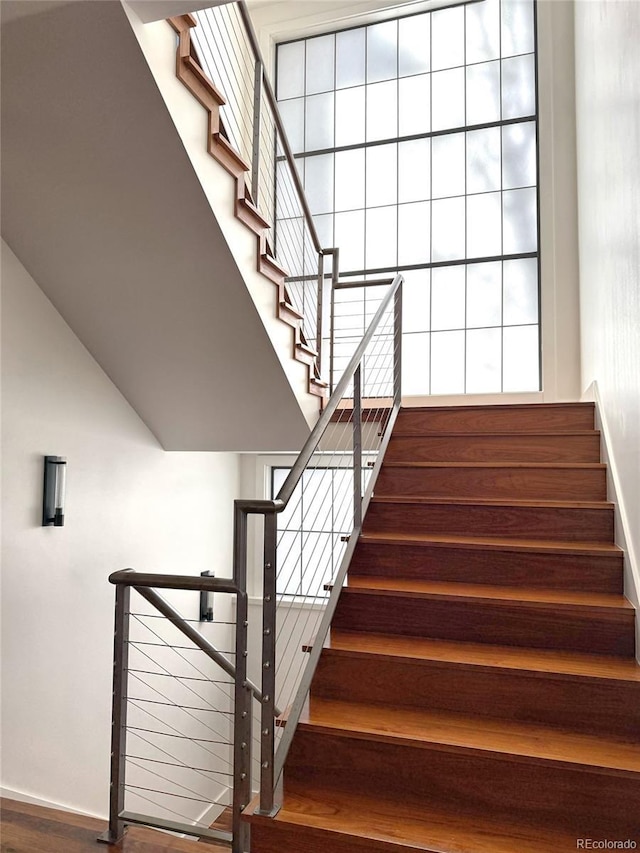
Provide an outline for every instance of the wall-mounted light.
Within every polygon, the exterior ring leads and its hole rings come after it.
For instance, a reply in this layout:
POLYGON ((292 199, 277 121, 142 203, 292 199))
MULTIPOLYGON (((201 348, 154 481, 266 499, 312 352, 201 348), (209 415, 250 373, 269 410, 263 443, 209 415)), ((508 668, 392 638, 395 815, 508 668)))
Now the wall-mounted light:
POLYGON ((43 514, 42 526, 64 526, 64 508, 66 484, 66 458, 57 456, 44 456, 44 463, 43 514))
MULTIPOLYGON (((213 605, 214 595, 213 591, 200 591, 200 621, 213 622, 214 618, 213 611, 213 605)), ((201 572, 201 577, 215 577, 214 573, 210 571, 201 572)))

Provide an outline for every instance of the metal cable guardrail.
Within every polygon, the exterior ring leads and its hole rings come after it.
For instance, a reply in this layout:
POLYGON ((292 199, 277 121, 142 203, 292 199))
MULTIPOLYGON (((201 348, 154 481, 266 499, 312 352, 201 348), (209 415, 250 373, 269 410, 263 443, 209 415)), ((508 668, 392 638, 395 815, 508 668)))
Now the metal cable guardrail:
POLYGON ((276 786, 320 656, 401 401, 402 279, 399 274, 388 288, 313 431, 293 466, 280 474, 274 499, 235 501, 233 577, 225 578, 115 572, 109 580, 116 585, 110 811, 109 830, 101 839, 112 843, 120 839, 126 824, 140 824, 229 843, 234 853, 247 850, 247 826, 240 818, 257 788, 260 814, 277 813, 276 786), (263 515, 262 548, 261 640, 257 645, 259 660, 250 661, 247 583, 250 515, 263 515), (157 589, 205 591, 235 596, 235 614, 231 604, 201 631, 157 593, 157 589), (232 815, 232 832, 208 827, 215 812, 227 807, 232 815), (262 674, 257 686, 248 677, 249 662, 262 674))
POLYGON ((197 23, 191 34, 201 68, 227 101, 220 109, 222 128, 229 141, 249 167, 246 180, 253 204, 269 227, 267 242, 270 255, 285 272, 286 301, 301 318, 301 343, 310 358, 316 357, 316 375, 320 376, 320 338, 318 327, 323 315, 319 308, 323 283, 320 274, 323 253, 271 86, 265 71, 257 40, 243 0, 195 12, 193 17, 197 23))

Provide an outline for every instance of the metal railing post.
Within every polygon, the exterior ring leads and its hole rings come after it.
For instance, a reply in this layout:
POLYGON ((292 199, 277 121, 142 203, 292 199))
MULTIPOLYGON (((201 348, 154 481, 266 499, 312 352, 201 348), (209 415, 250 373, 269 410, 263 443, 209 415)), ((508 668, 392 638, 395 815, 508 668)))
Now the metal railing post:
POLYGON ((256 57, 254 69, 254 94, 253 117, 252 166, 252 187, 251 189, 253 202, 256 208, 259 208, 259 181, 260 159, 261 131, 261 113, 263 82, 263 65, 260 59, 256 57))
POLYGON ((126 757, 126 714, 127 710, 126 681, 128 666, 129 638, 130 586, 116 585, 115 596, 114 655, 113 664, 112 719, 110 777, 109 830, 97 840, 109 843, 115 843, 123 837, 125 824, 119 817, 124 810, 126 757))
POLYGON ((233 836, 232 849, 233 853, 242 853, 249 848, 249 825, 241 821, 241 814, 251 798, 252 698, 247 679, 248 637, 248 599, 246 587, 247 571, 247 511, 235 505, 234 510, 234 580, 239 589, 236 600, 236 638, 235 649, 236 671, 234 687, 234 717, 233 770, 234 775, 232 829, 233 836))
POLYGON ((329 251, 332 255, 331 290, 330 311, 330 356, 329 385, 330 395, 334 390, 334 354, 335 332, 335 293, 339 278, 339 248, 334 248, 329 251))
POLYGON ((394 296, 394 351, 393 376, 394 402, 399 405, 401 401, 402 369, 402 300, 403 282, 401 282, 394 296))
POLYGON ((322 352, 323 344, 322 340, 323 326, 324 300, 324 253, 318 252, 318 270, 317 293, 317 312, 316 335, 316 341, 317 363, 318 375, 322 377, 322 352))
POLYGON ((277 606, 276 585, 277 516, 274 511, 264 515, 264 544, 262 674, 261 743, 260 772, 260 804, 258 812, 263 815, 274 816, 280 808, 275 804, 274 777, 275 728, 276 648, 276 610, 277 606))
POLYGON ((353 447, 354 469, 354 530, 360 530, 362 525, 362 360, 354 373, 353 382, 353 447))

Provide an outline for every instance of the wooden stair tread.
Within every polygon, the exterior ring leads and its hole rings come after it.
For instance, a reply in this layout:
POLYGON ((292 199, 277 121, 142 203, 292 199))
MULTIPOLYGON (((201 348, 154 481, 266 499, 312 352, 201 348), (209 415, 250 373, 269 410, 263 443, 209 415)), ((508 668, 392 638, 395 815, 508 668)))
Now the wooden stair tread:
MULTIPOLYGON (((340 849, 363 853, 412 849, 437 853, 548 853, 575 849, 575 835, 498 821, 488 816, 471 816, 460 813, 453 814, 432 808, 426 803, 418 809, 412 804, 393 798, 369 797, 356 793, 315 787, 310 784, 303 792, 298 791, 287 794, 285 806, 272 822, 276 825, 288 824, 299 833, 305 827, 328 832, 330 838, 344 836, 344 845, 340 849)), ((256 825, 269 819, 252 816, 250 821, 256 825)))
POLYGON ((507 499, 452 497, 443 496, 439 497, 410 496, 402 495, 374 495, 371 503, 435 505, 456 505, 494 507, 510 507, 514 506, 521 507, 544 508, 571 508, 601 510, 609 511, 613 509, 613 503, 606 501, 566 501, 518 499, 512 498, 507 499))
POLYGON ((410 432, 403 432, 401 425, 394 427, 393 438, 409 438, 414 439, 424 437, 432 438, 437 437, 448 438, 453 437, 467 438, 471 439, 475 437, 496 437, 515 436, 519 437, 536 436, 542 436, 563 437, 600 435, 600 431, 595 429, 579 430, 574 429, 568 430, 553 430, 549 429, 533 430, 515 430, 507 431, 503 430, 470 432, 466 431, 442 431, 436 430, 430 431, 426 430, 420 433, 410 432))
POLYGON ((565 470, 605 470, 607 466, 603 463, 572 463, 550 462, 515 462, 489 461, 475 462, 453 461, 419 462, 407 461, 398 461, 394 462, 384 462, 384 467, 396 469, 491 469, 513 469, 554 470, 558 469, 565 470))
POLYGON ((624 553, 620 547, 608 542, 590 542, 551 540, 510 539, 499 537, 465 537, 449 535, 405 533, 401 532, 395 533, 368 531, 359 535, 362 543, 434 547, 451 547, 472 549, 476 548, 502 550, 513 552, 555 553, 560 554, 567 553, 588 556, 615 556, 622 559, 624 553))
POLYGON ((640 683, 640 667, 634 659, 557 650, 545 650, 415 637, 332 630, 327 650, 331 653, 380 656, 390 659, 402 658, 415 661, 425 661, 491 669, 517 670, 531 674, 554 675, 564 678, 587 678, 640 683))
POLYGON ((623 595, 565 590, 513 587, 494 585, 398 578, 394 577, 355 577, 350 578, 346 589, 357 593, 372 594, 383 592, 391 595, 458 600, 477 600, 506 603, 511 606, 526 603, 555 606, 559 605, 634 610, 633 606, 623 595))
POLYGON ((620 740, 553 729, 546 726, 492 718, 488 716, 467 716, 449 712, 438 712, 388 705, 367 705, 324 699, 312 699, 310 710, 301 720, 301 726, 316 731, 325 731, 347 737, 370 736, 374 739, 408 744, 422 748, 448 748, 495 754, 510 760, 543 760, 594 772, 627 773, 640 774, 640 742, 633 743, 620 740))

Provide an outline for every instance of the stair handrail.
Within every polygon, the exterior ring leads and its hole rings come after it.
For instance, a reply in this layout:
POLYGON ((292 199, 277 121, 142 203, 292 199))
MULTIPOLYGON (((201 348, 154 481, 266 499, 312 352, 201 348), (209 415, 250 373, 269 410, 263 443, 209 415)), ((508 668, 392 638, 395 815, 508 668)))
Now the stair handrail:
POLYGON ((260 779, 260 802, 257 813, 272 816, 279 810, 275 794, 294 732, 301 715, 311 683, 361 529, 363 518, 371 498, 401 402, 402 287, 404 278, 398 273, 383 299, 315 426, 275 498, 271 500, 237 500, 234 505, 234 583, 246 582, 248 544, 247 535, 249 514, 262 515, 264 519, 263 538, 263 598, 262 689, 260 779), (276 573, 277 515, 284 511, 319 445, 349 386, 353 381, 353 407, 350 418, 353 425, 353 441, 354 455, 353 476, 354 524, 323 615, 312 649, 293 702, 287 713, 285 732, 275 753, 275 724, 277 715, 275 705, 276 675, 276 573), (391 409, 382 434, 378 455, 364 497, 362 493, 362 371, 363 358, 383 317, 393 303, 393 393, 391 409))

